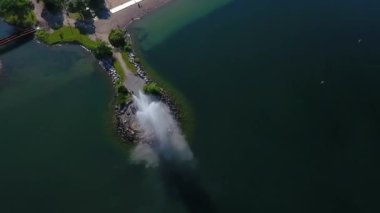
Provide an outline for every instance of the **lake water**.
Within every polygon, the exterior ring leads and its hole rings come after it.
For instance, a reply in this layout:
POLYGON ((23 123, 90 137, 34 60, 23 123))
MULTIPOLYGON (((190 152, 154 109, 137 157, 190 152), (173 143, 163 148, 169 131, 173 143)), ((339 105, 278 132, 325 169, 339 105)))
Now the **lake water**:
MULTIPOLYGON (((373 1, 278 1, 234 0, 178 30, 164 39, 160 39, 160 33, 152 30, 161 23, 164 32, 166 26, 177 25, 180 19, 175 17, 164 23, 159 14, 154 14, 133 26, 131 30, 145 59, 161 77, 182 92, 192 106, 195 119, 195 131, 190 144, 195 156, 203 189, 207 192, 207 199, 220 212, 379 212, 378 195, 380 175, 378 167, 380 160, 378 156, 380 136, 380 51, 380 3, 373 1), (150 45, 159 36, 160 44, 150 45)), ((161 14, 169 13, 177 6, 169 6, 160 10, 161 14)), ((177 16, 181 17, 181 10, 177 9, 177 16)))
MULTIPOLYGON (((159 169, 146 169, 142 166, 131 164, 128 147, 121 144, 113 133, 111 104, 113 93, 110 81, 93 56, 78 46, 69 45, 49 47, 30 40, 22 43, 3 48, 0 57, 2 67, 0 74, 0 212, 8 213, 21 212, 49 213, 54 212, 100 212, 181 212, 184 208, 167 194, 159 169)), ((12 32, 11 27, 1 24, 0 29, 2 37, 12 32)))
MULTIPOLYGON (((195 157, 195 169, 166 172, 166 168, 149 169, 130 163, 128 149, 115 138, 111 124, 111 113, 112 88, 106 75, 91 55, 77 46, 50 47, 30 41, 1 52, 0 93, 0 212, 142 212, 293 212, 379 212, 378 195, 380 174, 378 168, 379 132, 380 50, 380 4, 375 1, 299 1, 213 0, 206 3, 198 1, 178 0, 137 23, 131 28, 143 57, 158 74, 184 95, 192 109, 195 130, 189 142, 195 157)), ((0 25, 2 36, 10 32, 8 27, 0 25)))

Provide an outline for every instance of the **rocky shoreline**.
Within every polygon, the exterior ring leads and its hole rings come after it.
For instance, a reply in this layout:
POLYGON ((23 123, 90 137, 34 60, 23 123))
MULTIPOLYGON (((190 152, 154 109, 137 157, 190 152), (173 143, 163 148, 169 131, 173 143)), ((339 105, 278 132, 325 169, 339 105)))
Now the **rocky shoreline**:
MULTIPOLYGON (((143 142, 139 136, 142 131, 137 122, 136 117, 137 108, 133 101, 133 97, 134 93, 126 88, 128 94, 128 98, 126 102, 121 104, 115 103, 114 108, 114 119, 117 133, 125 143, 138 143, 143 142)), ((169 95, 164 89, 160 88, 160 95, 154 95, 158 100, 166 104, 169 108, 171 112, 175 119, 179 122, 181 118, 181 114, 179 109, 176 103, 172 99, 169 95)), ((132 49, 129 54, 129 61, 136 69, 136 74, 134 74, 144 80, 146 84, 154 82, 147 73, 144 69, 142 64, 138 62, 135 51, 132 49)), ((112 63, 112 59, 104 59, 99 62, 100 64, 110 77, 114 88, 117 89, 117 83, 120 79, 120 77, 112 63)), ((117 90, 115 93, 115 100, 117 97, 117 90)))
MULTIPOLYGON (((114 57, 108 57, 110 58, 100 59, 99 62, 100 66, 106 71, 110 78, 115 91, 115 100, 119 100, 114 102, 114 117, 117 133, 126 142, 141 142, 138 132, 141 132, 136 120, 136 107, 133 102, 133 92, 123 86, 125 82, 121 82, 122 76, 119 75, 114 65, 114 57), (120 93, 120 87, 122 87, 123 93, 120 93)), ((143 3, 145 9, 135 9, 129 8, 128 11, 133 11, 133 13, 126 13, 127 9, 122 13, 113 14, 109 19, 103 20, 95 20, 95 26, 97 30, 95 33, 95 37, 107 41, 108 39, 109 31, 117 26, 126 26, 130 24, 133 21, 140 19, 142 15, 146 14, 154 9, 167 3, 170 0, 160 0, 156 1, 152 0, 148 0, 143 3), (131 18, 126 19, 125 16, 131 16, 131 18), (126 25, 125 20, 128 20, 128 24, 126 25)), ((156 83, 152 80, 144 69, 142 64, 137 60, 136 53, 132 48, 128 55, 129 61, 136 69, 136 73, 135 75, 142 79, 145 84, 156 83)), ((180 121, 181 114, 176 104, 170 97, 168 93, 160 87, 159 94, 154 95, 158 100, 166 104, 169 108, 172 114, 177 121, 180 121)), ((46 20, 41 15, 44 8, 42 4, 38 1, 32 0, 35 6, 34 11, 40 22, 40 26, 46 24, 46 20)), ((70 25, 72 20, 66 15, 63 16, 64 22, 70 25)), ((131 36, 127 33, 125 39, 128 39, 132 44, 131 36)), ((87 51, 92 52, 82 44, 81 46, 87 51)), ((63 42, 66 43, 73 43, 78 44, 78 42, 75 41, 71 42, 63 42)), ((0 63, 0 73, 1 71, 1 61, 0 63)), ((132 89, 136 92, 136 87, 132 89)), ((139 88, 142 90, 145 88, 139 88)), ((56 44, 61 45, 62 43, 56 44)))
MULTIPOLYGON (((134 92, 126 88, 125 89, 128 93, 126 102, 119 104, 115 102, 113 107, 114 111, 113 116, 114 123, 117 135, 121 138, 123 142, 128 143, 136 143, 145 142, 140 139, 139 134, 141 130, 136 120, 136 107, 133 102, 133 98, 134 92)), ((105 70, 111 81, 112 85, 115 90, 115 94, 114 99, 116 99, 118 94, 117 90, 118 88, 118 82, 120 82, 121 77, 116 70, 113 63, 115 59, 111 57, 103 59, 99 59, 99 65, 105 70)), ((170 110, 170 111, 178 123, 180 123, 181 115, 179 108, 176 103, 172 99, 168 93, 163 89, 161 87, 158 95, 152 95, 158 100, 166 104, 170 110)), ((144 80, 145 84, 152 83, 157 83, 150 78, 148 74, 144 69, 143 65, 138 61, 136 54, 133 48, 132 48, 129 54, 129 61, 136 69, 136 73, 135 75, 144 80)), ((85 46, 79 45, 87 51, 90 52, 85 46)), ((130 35, 126 36, 130 39, 130 35)), ((63 44, 57 44, 58 46, 63 44)))

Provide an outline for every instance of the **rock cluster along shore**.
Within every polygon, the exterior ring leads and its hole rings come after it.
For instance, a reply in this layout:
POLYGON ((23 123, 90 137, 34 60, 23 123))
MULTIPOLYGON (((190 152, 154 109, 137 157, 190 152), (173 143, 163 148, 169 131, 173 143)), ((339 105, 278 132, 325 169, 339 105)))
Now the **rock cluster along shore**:
MULTIPOLYGON (((126 103, 120 104, 115 106, 116 127, 118 133, 125 142, 129 142, 138 143, 145 142, 138 136, 142 131, 136 119, 136 115, 137 107, 134 105, 133 100, 129 99, 126 103)), ((166 91, 161 88, 160 91, 160 95, 157 96, 158 100, 166 104, 177 121, 179 121, 181 115, 179 110, 177 106, 173 100, 170 97, 166 91)), ((133 64, 137 70, 136 75, 143 79, 147 83, 151 83, 153 82, 149 77, 146 71, 145 72, 141 63, 137 62, 135 53, 133 51, 129 53, 129 62, 133 64)), ((129 91, 130 97, 133 95, 133 92, 129 91)))
MULTIPOLYGON (((147 74, 144 70, 142 64, 139 62, 138 61, 134 50, 133 49, 128 53, 129 61, 132 65, 133 64, 136 69, 136 75, 138 76, 146 82, 144 83, 148 83, 152 82, 147 74)), ((132 44, 131 34, 127 33, 125 35, 125 41, 126 39, 128 43, 132 44)))
POLYGON ((135 143, 139 142, 138 137, 138 136, 141 131, 135 116, 136 114, 137 109, 134 105, 132 100, 129 100, 126 104, 122 104, 118 105, 115 106, 115 112, 116 122, 117 132, 124 142, 131 142, 135 143))
POLYGON ((113 85, 116 89, 116 83, 120 80, 120 76, 117 72, 113 65, 113 59, 111 58, 107 58, 109 59, 102 59, 99 63, 102 68, 107 71, 107 73, 110 77, 113 85))
MULTIPOLYGON (((137 143, 144 142, 140 139, 139 135, 142 131, 137 121, 136 117, 137 107, 135 106, 131 97, 133 96, 133 92, 127 89, 128 93, 128 97, 125 103, 120 104, 116 103, 114 107, 116 128, 118 134, 124 142, 130 142, 137 143)), ((156 98, 167 105, 173 115, 178 122, 181 118, 181 114, 176 104, 170 97, 166 91, 161 88, 160 93, 156 98)), ((117 88, 117 83, 120 79, 120 77, 113 65, 113 61, 112 57, 107 59, 102 59, 99 63, 108 74, 110 77, 113 85, 116 90, 117 88)), ((138 61, 135 52, 132 50, 129 54, 129 62, 135 66, 136 70, 136 75, 143 79, 145 83, 154 83, 149 77, 147 73, 143 68, 142 64, 138 61)), ((126 35, 127 39, 131 37, 129 34, 126 35)))
MULTIPOLYGON (((146 140, 142 140, 140 133, 143 131, 140 126, 136 118, 137 108, 132 100, 128 100, 127 103, 119 104, 115 105, 114 109, 115 111, 115 115, 117 132, 124 142, 129 143, 129 142, 136 143, 142 143, 151 142, 146 140)), ((173 114, 178 122, 180 118, 180 113, 177 106, 175 104, 169 97, 163 89, 159 100, 167 104, 172 114, 173 114)))
MULTIPOLYGON (((126 103, 119 104, 115 104, 114 109, 115 113, 116 127, 117 132, 124 142, 138 142, 138 135, 137 133, 139 128, 135 119, 136 107, 134 107, 133 102, 130 98, 126 103)), ((99 63, 101 67, 105 70, 110 77, 114 88, 117 89, 117 82, 120 81, 120 76, 113 65, 113 61, 112 57, 107 59, 102 59, 99 63)), ((129 96, 133 93, 128 90, 129 96)), ((117 93, 114 98, 117 98, 117 93)))
POLYGON ((145 71, 142 69, 142 65, 138 62, 136 60, 136 56, 132 50, 129 54, 129 62, 133 64, 136 69, 136 74, 146 82, 144 83, 148 83, 152 82, 145 71))
MULTIPOLYGON (((138 63, 137 60, 135 52, 132 50, 129 54, 129 62, 135 66, 136 70, 136 74, 146 82, 144 83, 151 83, 153 82, 149 77, 146 71, 145 72, 142 65, 139 61, 138 63)), ((173 114, 177 121, 179 121, 181 115, 175 102, 173 101, 165 90, 161 88, 159 97, 161 101, 168 105, 169 108, 173 114)), ((131 36, 130 34, 126 34, 126 39, 131 43, 132 43, 131 36)))
MULTIPOLYGON (((144 142, 139 135, 142 131, 136 119, 136 113, 137 109, 133 102, 132 97, 134 93, 126 88, 128 92, 128 97, 125 103, 119 104, 115 104, 114 111, 117 134, 121 137, 124 142, 128 143, 132 142, 135 143, 139 143, 144 142)), ((121 79, 113 64, 113 58, 106 58, 99 61, 100 66, 106 71, 110 78, 114 88, 117 89, 119 80, 121 79)), ((161 88, 160 90, 160 94, 156 96, 157 99, 166 104, 177 121, 180 121, 181 115, 179 109, 174 101, 170 97, 166 91, 161 88)), ((150 79, 147 73, 143 68, 143 66, 137 59, 136 55, 133 50, 129 54, 129 62, 135 66, 136 70, 136 75, 142 79, 143 79, 145 83, 154 83, 154 81, 150 79)), ((117 98, 117 90, 115 98, 117 98)), ((83 47, 88 51, 90 50, 83 47)), ((1 65, 0 70, 1 72, 1 65)))
MULTIPOLYGON (((116 103, 114 107, 116 124, 116 130, 118 134, 124 142, 138 142, 138 135, 137 133, 139 128, 135 119, 136 107, 134 107, 133 102, 130 98, 127 103, 117 104, 116 103)), ((107 73, 110 77, 113 85, 116 90, 117 83, 120 79, 120 77, 112 63, 112 59, 102 59, 99 63, 103 69, 107 71, 107 73)), ((129 96, 133 93, 128 90, 129 96)))
POLYGON ((166 91, 161 88, 160 95, 160 101, 165 103, 169 108, 174 117, 178 122, 180 121, 182 117, 181 118, 181 113, 178 106, 177 105, 172 99, 166 91))

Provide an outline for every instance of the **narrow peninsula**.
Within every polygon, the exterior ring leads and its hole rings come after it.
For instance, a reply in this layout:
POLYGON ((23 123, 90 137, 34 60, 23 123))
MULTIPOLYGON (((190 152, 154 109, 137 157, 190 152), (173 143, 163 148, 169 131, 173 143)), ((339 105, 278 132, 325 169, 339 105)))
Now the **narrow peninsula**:
POLYGON ((168 105, 170 110, 178 121, 181 116, 176 105, 165 90, 149 77, 133 48, 131 35, 126 31, 129 24, 170 1, 168 0, 65 0, 3 0, 0 4, 0 15, 4 21, 17 27, 21 31, 30 28, 36 29, 36 38, 40 41, 49 45, 53 45, 69 43, 79 44, 88 51, 92 52, 109 76, 115 89, 114 107, 116 128, 118 133, 125 142, 137 141, 138 125, 136 125, 135 116, 136 111, 132 99, 133 94, 143 91, 154 96, 168 105))

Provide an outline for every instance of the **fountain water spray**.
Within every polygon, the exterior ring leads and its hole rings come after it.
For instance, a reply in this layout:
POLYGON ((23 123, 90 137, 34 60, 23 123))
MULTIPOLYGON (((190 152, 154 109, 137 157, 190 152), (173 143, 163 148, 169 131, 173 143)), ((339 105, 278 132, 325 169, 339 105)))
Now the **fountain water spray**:
POLYGON ((160 160, 176 162, 181 162, 190 161, 193 159, 193 155, 177 123, 173 117, 167 105, 159 101, 155 101, 149 96, 144 94, 140 91, 138 96, 134 96, 134 103, 137 107, 136 118, 141 130, 140 135, 141 142, 136 146, 132 153, 131 157, 134 162, 140 163, 144 163, 148 166, 156 166, 159 164, 160 160))
POLYGON ((146 166, 156 166, 160 164, 159 170, 161 173, 164 185, 169 195, 174 195, 176 199, 180 199, 183 203, 190 213, 200 213, 204 212, 211 213, 217 212, 207 192, 203 187, 195 169, 193 160, 193 155, 177 123, 171 114, 167 105, 159 101, 155 101, 150 97, 139 91, 139 97, 134 96, 134 106, 137 107, 136 119, 140 127, 139 129, 141 142, 134 149, 131 156, 133 161, 140 163, 145 163, 146 166))

